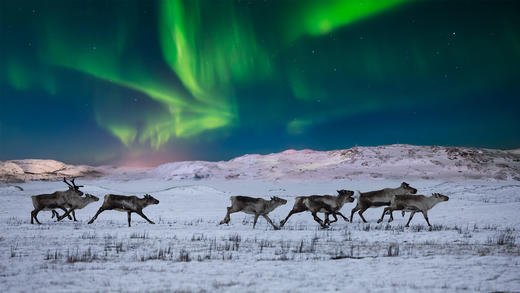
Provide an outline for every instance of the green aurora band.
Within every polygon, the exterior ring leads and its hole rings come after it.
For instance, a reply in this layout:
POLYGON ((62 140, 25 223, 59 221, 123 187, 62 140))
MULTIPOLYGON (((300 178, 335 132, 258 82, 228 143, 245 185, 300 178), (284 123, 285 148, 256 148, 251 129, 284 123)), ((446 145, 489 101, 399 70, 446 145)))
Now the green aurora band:
MULTIPOLYGON (((68 19, 58 12, 48 14, 44 22, 44 32, 38 52, 40 64, 69 68, 142 93, 162 105, 163 111, 152 115, 144 113, 132 118, 111 116, 102 109, 96 108, 96 122, 129 147, 137 141, 142 144, 148 142, 152 147, 157 149, 174 137, 182 138, 195 136, 205 131, 225 127, 230 127, 239 122, 233 84, 253 83, 270 78, 274 74, 269 56, 258 42, 251 24, 244 17, 240 18, 231 2, 224 1, 224 7, 219 7, 218 16, 207 21, 214 12, 209 1, 162 0, 159 4, 159 15, 158 28, 161 47, 164 59, 183 86, 172 86, 168 80, 154 76, 153 70, 140 62, 137 56, 126 56, 129 36, 133 27, 130 20, 136 16, 135 11, 128 13, 116 12, 117 26, 102 35, 95 47, 87 45, 88 35, 78 35, 78 28, 66 24, 68 19)), ((363 4, 351 1, 302 2, 303 13, 299 17, 301 24, 289 24, 289 28, 298 27, 303 29, 295 38, 308 34, 313 35, 326 33, 360 19, 382 11, 404 1, 368 1, 363 4)), ((8 82, 18 90, 25 90, 33 86, 40 86, 52 95, 56 92, 56 77, 50 72, 30 74, 30 65, 18 63, 16 57, 10 57, 6 69, 8 82)), ((296 98, 308 95, 313 90, 295 90, 296 98)), ((296 123, 292 120, 289 124, 289 132, 298 133, 292 129, 296 123)))
MULTIPOLYGON (((520 40, 518 29, 505 11, 503 21, 486 17, 484 9, 471 17, 467 26, 457 28, 457 11, 446 11, 446 22, 432 25, 434 17, 426 20, 401 17, 409 11, 422 11, 435 6, 435 2, 403 0, 378 0, 350 1, 346 0, 253 2, 252 6, 237 1, 202 1, 162 0, 152 5, 155 14, 143 19, 139 2, 113 3, 98 17, 100 5, 90 8, 87 4, 85 13, 70 13, 78 4, 64 1, 53 7, 35 1, 38 19, 22 19, 18 21, 34 37, 29 49, 20 50, 3 38, 3 55, 0 59, 0 82, 18 91, 40 90, 55 99, 74 98, 64 76, 68 72, 81 83, 97 80, 101 89, 92 89, 93 110, 96 123, 130 149, 148 147, 157 150, 176 141, 227 136, 238 128, 278 127, 295 137, 305 134, 308 129, 324 123, 361 114, 421 105, 441 105, 450 101, 468 99, 482 92, 498 90, 512 83, 519 74, 520 40), (480 37, 485 29, 472 29, 472 24, 481 22, 505 34, 492 44, 480 37), (146 98, 142 108, 132 109, 126 106, 136 98, 146 98), (425 39, 423 27, 437 27, 443 34, 431 33, 425 39), (122 88, 108 96, 103 83, 122 88), (154 27, 156 35, 142 34, 141 27, 154 27), (397 32, 384 29, 393 23, 406 29, 397 32), (417 27, 408 26, 411 21, 423 22, 417 27)), ((0 14, 0 21, 17 21, 9 12, 9 3, 0 14)))

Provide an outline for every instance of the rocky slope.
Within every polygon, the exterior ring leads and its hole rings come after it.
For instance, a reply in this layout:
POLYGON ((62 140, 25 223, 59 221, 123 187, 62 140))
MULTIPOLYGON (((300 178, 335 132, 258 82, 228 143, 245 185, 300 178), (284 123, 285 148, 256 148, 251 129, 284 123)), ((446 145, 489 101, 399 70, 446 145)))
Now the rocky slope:
POLYGON ((75 166, 52 160, 17 160, 0 162, 0 182, 13 182, 31 180, 55 180, 64 177, 89 177, 106 175, 125 180, 150 177, 170 180, 215 178, 220 179, 264 179, 268 180, 289 179, 345 179, 368 178, 406 179, 423 178, 421 179, 440 178, 476 179, 485 178, 496 180, 520 180, 520 150, 505 151, 501 150, 455 147, 397 145, 373 147, 355 147, 350 149, 329 151, 298 150, 287 150, 283 152, 264 155, 246 155, 227 161, 213 162, 191 161, 168 163, 161 165, 154 169, 138 169, 82 166, 75 166))
POLYGON ((0 182, 17 182, 33 180, 53 180, 60 179, 64 177, 76 177, 97 176, 101 176, 103 173, 100 168, 81 165, 80 166, 70 165, 54 160, 24 159, 26 160, 15 160, 0 162, 0 182))
POLYGON ((456 147, 396 145, 373 147, 356 147, 348 149, 331 151, 295 150, 289 150, 279 153, 264 155, 246 155, 228 161, 216 162, 189 161, 164 164, 158 167, 149 175, 166 179, 201 179, 205 178, 250 179, 294 179, 298 178, 337 179, 365 177, 378 178, 421 178, 425 179, 434 178, 466 178, 470 179, 487 178, 499 180, 520 180, 520 155, 518 150, 510 151, 456 147))

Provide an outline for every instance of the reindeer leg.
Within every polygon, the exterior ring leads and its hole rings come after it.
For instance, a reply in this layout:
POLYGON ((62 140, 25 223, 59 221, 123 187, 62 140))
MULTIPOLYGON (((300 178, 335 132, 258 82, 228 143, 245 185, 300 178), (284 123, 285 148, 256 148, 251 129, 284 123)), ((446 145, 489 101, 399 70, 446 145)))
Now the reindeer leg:
POLYGON ((128 222, 128 226, 131 227, 131 213, 129 210, 127 213, 128 222))
POLYGON ((73 213, 74 209, 72 208, 69 210, 63 215, 59 217, 58 216, 58 221, 60 221, 67 216, 69 216, 72 211, 73 213))
POLYGON ((218 224, 226 224, 230 222, 230 214, 233 213, 237 212, 238 211, 234 211, 232 206, 228 207, 227 208, 227 212, 225 218, 218 224))
POLYGON ((336 211, 336 214, 341 216, 344 220, 348 222, 350 220, 343 215, 343 214, 338 211, 337 213, 336 211))
POLYGON ((151 224, 155 224, 154 222, 149 219, 144 215, 142 211, 137 211, 136 213, 142 217, 146 220, 151 224))
POLYGON ((273 226, 274 230, 279 230, 280 228, 273 224, 271 220, 268 216, 269 215, 262 215, 267 221, 269 223, 273 226))
POLYGON ((365 224, 366 223, 367 223, 366 219, 363 217, 363 213, 369 208, 367 207, 365 207, 361 209, 358 214, 359 214, 359 215, 365 224))
POLYGON ((430 226, 431 228, 431 225, 428 218, 427 211, 422 211, 422 213, 429 227, 430 226))
MULTIPOLYGON (((74 221, 77 221, 75 214, 75 210, 73 210, 72 213, 74 221)), ((69 218, 70 220, 70 216, 69 214, 69 218)))
POLYGON ((259 215, 260 214, 255 214, 253 226, 253 230, 255 228, 259 215))
POLYGON ((103 207, 100 207, 95 215, 88 223, 88 224, 92 224, 97 218, 99 214, 105 210, 103 207))
POLYGON ((351 211, 351 216, 350 220, 351 224, 353 220, 353 217, 355 213, 356 212, 361 209, 357 204, 351 211))
POLYGON ((298 210, 292 209, 294 210, 291 210, 285 219, 280 222, 280 227, 283 227, 291 215, 302 212, 304 210, 298 210))
POLYGON ((378 219, 377 223, 381 223, 383 221, 384 217, 385 214, 389 211, 390 207, 388 207, 384 208, 384 209, 380 219, 378 219))
POLYGON ((405 226, 405 227, 409 227, 409 223, 410 223, 412 219, 415 214, 415 211, 412 211, 410 215, 409 219, 406 225, 405 226))
POLYGON ((326 225, 328 225, 330 222, 329 217, 329 213, 324 213, 325 218, 324 223, 326 225))
POLYGON ((338 213, 332 213, 332 215, 334 219, 333 221, 329 221, 328 223, 330 224, 331 223, 337 222, 338 219, 336 215, 338 213))
POLYGON ((35 211, 34 209, 31 213, 31 224, 33 224, 33 219, 36 220, 37 224, 41 224, 37 218, 37 214, 38 214, 40 210, 35 209, 35 211))
MULTIPOLYGON (((53 210, 52 209, 52 214, 51 218, 54 218, 56 215, 57 220, 60 216, 59 213, 57 211, 53 210)), ((65 208, 61 207, 59 208, 62 209, 64 212, 65 214, 67 211, 65 208)), ((71 220, 72 220, 72 218, 69 214, 68 219, 71 220)))
POLYGON ((316 212, 312 212, 312 213, 314 220, 320 224, 322 228, 327 228, 327 227, 322 220, 318 217, 316 212))
MULTIPOLYGON (((67 211, 65 208, 61 207, 61 208, 64 212, 68 212, 67 211)), ((72 220, 72 218, 69 214, 68 216, 68 219, 71 220, 72 220)), ((75 215, 75 212, 74 210, 73 212, 73 216, 74 214, 75 215)), ((59 216, 59 215, 56 211, 56 215, 59 216)), ((75 216, 74 217, 75 220, 75 216)))
POLYGON ((390 216, 388 223, 389 221, 389 223, 393 221, 394 220, 393 215, 393 209, 390 208, 389 210, 390 216))

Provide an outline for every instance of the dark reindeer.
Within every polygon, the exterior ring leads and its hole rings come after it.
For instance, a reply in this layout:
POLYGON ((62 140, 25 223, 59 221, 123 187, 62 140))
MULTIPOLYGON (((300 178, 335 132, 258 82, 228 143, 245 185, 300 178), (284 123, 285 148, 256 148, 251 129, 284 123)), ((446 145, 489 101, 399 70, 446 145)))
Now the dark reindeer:
MULTIPOLYGON (((85 194, 85 198, 82 199, 84 200, 78 200, 73 203, 69 204, 68 204, 64 207, 69 208, 69 211, 63 208, 60 208, 65 212, 63 216, 60 216, 58 212, 54 210, 52 210, 52 214, 51 218, 52 218, 56 217, 57 221, 61 221, 65 216, 69 218, 69 220, 72 220, 70 213, 72 213, 73 221, 77 221, 75 214, 75 210, 84 208, 87 205, 92 202, 100 201, 99 200, 99 198, 90 194, 85 194)), ((78 189, 84 185, 76 186, 74 182, 75 178, 74 177, 71 181, 72 185, 65 181, 66 184, 71 188, 72 188, 78 189)))
MULTIPOLYGON (((373 191, 360 193, 357 202, 356 206, 352 209, 350 221, 353 222, 353 217, 356 211, 359 211, 359 215, 363 221, 363 222, 367 222, 365 218, 363 217, 363 213, 369 208, 373 208, 383 206, 389 206, 393 196, 399 194, 416 194, 418 189, 412 188, 407 182, 402 182, 400 186, 396 188, 387 188, 380 190, 373 191)), ((403 214, 404 217, 404 211, 403 214)))
POLYGON ((255 228, 257 221, 258 217, 262 216, 272 225, 275 230, 279 230, 279 227, 273 224, 271 220, 268 216, 269 213, 278 207, 287 203, 287 200, 276 197, 271 197, 271 200, 267 200, 260 198, 255 198, 244 196, 230 196, 231 206, 227 208, 227 212, 225 218, 219 224, 226 224, 230 222, 230 214, 242 211, 243 212, 249 214, 254 214, 253 228, 255 228))
MULTIPOLYGON (((83 185, 76 186, 74 180, 76 179, 71 179, 72 186, 64 177, 63 180, 69 187, 69 189, 65 191, 57 191, 51 194, 43 194, 32 196, 32 200, 34 209, 31 213, 31 224, 34 224, 34 219, 39 224, 41 224, 37 218, 38 213, 43 210, 50 210, 53 212, 53 216, 58 213, 54 209, 61 209, 65 211, 65 214, 69 215, 70 211, 66 211, 68 207, 80 205, 86 206, 88 203, 99 200, 93 196, 82 197, 83 192, 78 189, 83 185)), ((72 210, 74 218, 75 218, 75 214, 72 210)))
POLYGON ((344 215, 339 212, 340 210, 346 202, 353 202, 354 191, 346 190, 337 190, 338 194, 337 196, 327 195, 322 195, 300 196, 296 197, 295 200, 294 206, 285 219, 280 222, 281 227, 283 227, 291 215, 302 212, 307 211, 311 212, 316 222, 318 222, 324 229, 329 224, 337 221, 337 215, 340 215, 345 221, 349 221, 344 215), (319 212, 325 213, 325 221, 323 221, 316 215, 319 212), (332 214, 334 221, 329 221, 329 214, 332 214))
POLYGON ((106 210, 114 210, 122 212, 127 212, 128 218, 128 226, 131 227, 131 213, 133 212, 139 215, 151 224, 156 224, 146 217, 142 211, 147 205, 159 204, 159 200, 156 199, 149 194, 145 194, 143 198, 139 198, 135 196, 116 195, 112 194, 107 194, 104 198, 104 202, 95 215, 87 224, 92 224, 97 218, 99 214, 106 210))
POLYGON ((427 211, 437 204, 444 201, 448 201, 449 197, 438 193, 434 193, 429 197, 422 195, 412 195, 406 194, 393 196, 390 206, 385 208, 381 217, 377 222, 379 223, 383 221, 385 213, 389 213, 390 215, 389 222, 393 221, 393 211, 395 210, 410 211, 411 213, 408 221, 405 227, 409 227, 409 224, 416 212, 421 212, 423 215, 428 225, 431 226, 428 218, 427 211))

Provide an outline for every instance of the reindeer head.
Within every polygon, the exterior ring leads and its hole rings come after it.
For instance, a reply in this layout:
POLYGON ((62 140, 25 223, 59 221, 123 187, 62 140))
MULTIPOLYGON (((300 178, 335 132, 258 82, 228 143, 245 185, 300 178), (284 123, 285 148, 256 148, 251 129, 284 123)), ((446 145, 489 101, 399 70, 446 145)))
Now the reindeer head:
POLYGON ((65 177, 64 176, 63 180, 68 186, 69 187, 69 191, 71 191, 80 196, 84 195, 83 194, 83 192, 79 190, 80 187, 84 187, 83 185, 77 186, 74 181, 75 181, 75 178, 69 181, 73 184, 72 185, 68 182, 67 181, 65 177))
POLYGON ((155 198, 148 194, 145 194, 144 197, 146 204, 146 205, 159 204, 159 200, 155 199, 155 198))
POLYGON ((91 194, 85 194, 85 198, 87 199, 89 203, 92 202, 100 201, 99 200, 99 198, 91 194))
POLYGON ((449 199, 449 197, 438 193, 433 193, 432 196, 433 197, 438 200, 441 201, 448 201, 449 199))
POLYGON ((278 206, 285 205, 287 202, 287 200, 274 196, 275 197, 271 197, 271 202, 275 203, 277 207, 278 206))
POLYGON ((355 199, 352 196, 354 195, 354 191, 348 190, 337 190, 338 195, 344 197, 345 197, 345 202, 354 202, 355 199))
POLYGON ((400 186, 400 188, 404 190, 406 193, 415 194, 417 193, 417 189, 416 189, 412 187, 407 183, 406 182, 402 182, 400 186))

